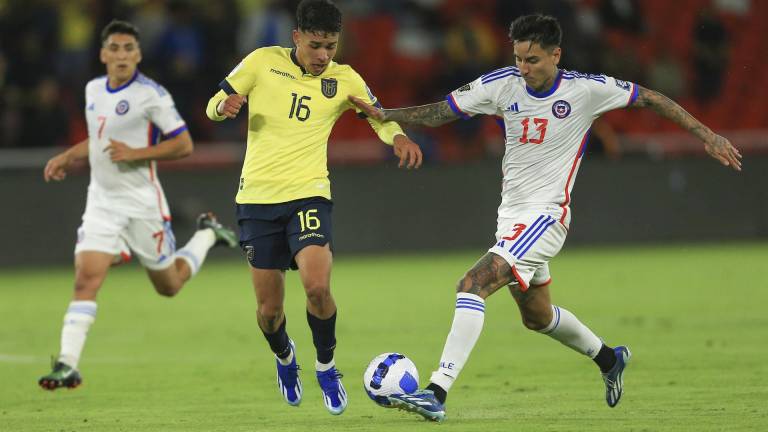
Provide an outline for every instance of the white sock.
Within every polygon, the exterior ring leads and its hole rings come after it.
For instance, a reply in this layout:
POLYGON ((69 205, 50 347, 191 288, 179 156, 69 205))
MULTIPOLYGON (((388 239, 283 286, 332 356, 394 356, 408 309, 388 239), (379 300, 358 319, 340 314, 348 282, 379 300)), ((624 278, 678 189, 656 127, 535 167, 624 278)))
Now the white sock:
POLYGON ((184 247, 176 251, 175 258, 185 260, 190 268, 192 277, 198 272, 204 261, 210 248, 214 245, 216 238, 212 229, 206 228, 207 229, 197 230, 184 247))
POLYGON ((552 304, 553 312, 553 320, 545 329, 538 330, 542 333, 547 335, 578 352, 593 358, 597 355, 602 345, 601 339, 594 334, 591 330, 582 323, 570 311, 552 304))
POLYGON ((447 392, 453 384, 467 361, 470 354, 479 337, 483 327, 485 302, 482 298, 474 294, 466 293, 457 293, 456 309, 451 329, 446 341, 438 370, 433 372, 430 379, 431 382, 440 386, 447 392))
POLYGON ((320 362, 316 360, 315 365, 315 370, 319 372, 323 372, 328 370, 335 366, 335 361, 332 359, 329 363, 325 364, 321 363, 320 362))
POLYGON ((92 301, 71 301, 65 314, 64 319, 61 336, 61 350, 58 360, 75 369, 77 368, 79 361, 85 342, 89 328, 95 319, 97 308, 96 302, 92 301))
POLYGON ((290 354, 284 359, 280 358, 275 355, 275 357, 280 364, 284 366, 288 365, 293 361, 294 357, 294 353, 293 349, 291 349, 290 354))

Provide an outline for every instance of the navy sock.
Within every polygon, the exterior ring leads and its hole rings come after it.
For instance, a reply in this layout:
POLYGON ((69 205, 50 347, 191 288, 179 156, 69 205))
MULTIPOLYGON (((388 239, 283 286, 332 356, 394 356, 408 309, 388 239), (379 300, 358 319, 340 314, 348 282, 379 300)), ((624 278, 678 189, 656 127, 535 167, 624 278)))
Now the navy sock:
POLYGON ((286 324, 287 318, 285 317, 275 333, 267 333, 262 331, 269 344, 271 349, 279 358, 284 359, 290 355, 290 349, 289 338, 286 331, 286 324))
POLYGON ((613 349, 603 344, 595 358, 593 360, 599 367, 602 373, 606 373, 612 369, 616 362, 616 357, 615 353, 613 349))
POLYGON ((317 358, 318 362, 325 364, 329 363, 333 358, 334 350, 336 346, 335 327, 337 313, 336 312, 329 318, 324 320, 316 317, 307 310, 307 321, 312 332, 313 338, 313 342, 317 351, 317 358))
POLYGON ((445 404, 445 402, 447 398, 447 393, 443 388, 436 384, 432 383, 431 383, 424 389, 427 390, 432 390, 435 395, 435 396, 441 404, 445 404))

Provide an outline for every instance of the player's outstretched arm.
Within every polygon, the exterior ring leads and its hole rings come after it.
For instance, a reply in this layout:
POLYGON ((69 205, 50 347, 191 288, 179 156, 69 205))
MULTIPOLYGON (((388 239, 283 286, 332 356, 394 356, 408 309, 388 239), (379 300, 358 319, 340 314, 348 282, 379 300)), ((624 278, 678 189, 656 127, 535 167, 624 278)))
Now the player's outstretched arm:
POLYGON ((718 160, 725 166, 730 166, 737 171, 741 171, 741 154, 727 139, 715 133, 673 101, 660 93, 638 85, 638 96, 632 107, 647 107, 653 110, 659 115, 676 123, 703 141, 707 153, 712 157, 718 160))
POLYGON ((162 141, 155 146, 151 146, 139 148, 132 148, 123 142, 110 139, 110 144, 105 147, 104 151, 109 153, 112 162, 128 162, 152 160, 174 160, 183 158, 192 154, 194 148, 191 136, 186 130, 169 139, 162 141))
POLYGON ((350 102, 367 115, 381 121, 394 121, 398 123, 402 123, 432 127, 436 127, 450 122, 460 118, 450 107, 447 101, 443 101, 426 105, 411 107, 392 109, 382 109, 368 104, 361 99, 354 96, 349 96, 350 102))
POLYGON ((44 169, 44 180, 49 183, 51 180, 60 181, 66 178, 67 171, 75 161, 84 159, 88 157, 88 146, 89 140, 85 139, 63 152, 55 156, 48 161, 44 169))

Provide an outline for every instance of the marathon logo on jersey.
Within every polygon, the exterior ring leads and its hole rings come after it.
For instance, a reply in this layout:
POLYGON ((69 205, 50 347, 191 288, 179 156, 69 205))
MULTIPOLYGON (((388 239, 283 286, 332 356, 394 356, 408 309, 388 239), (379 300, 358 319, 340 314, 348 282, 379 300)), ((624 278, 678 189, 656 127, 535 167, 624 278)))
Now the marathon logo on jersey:
POLYGON ((321 89, 324 96, 328 98, 333 98, 337 93, 338 81, 333 78, 321 78, 321 89))
POLYGON ((559 119, 562 119, 568 116, 571 112, 571 108, 570 104, 566 101, 562 100, 558 100, 553 104, 552 108, 552 112, 555 117, 559 119))
POLYGON ((615 82, 616 86, 626 91, 630 91, 631 85, 629 82, 617 79, 615 79, 615 82))
POLYGON ((129 110, 130 109, 129 102, 126 100, 122 100, 118 102, 116 106, 115 111, 118 115, 122 115, 126 114, 129 110))
POLYGON ((275 68, 270 68, 270 72, 287 78, 294 79, 295 81, 296 77, 291 74, 290 73, 274 69, 275 68))

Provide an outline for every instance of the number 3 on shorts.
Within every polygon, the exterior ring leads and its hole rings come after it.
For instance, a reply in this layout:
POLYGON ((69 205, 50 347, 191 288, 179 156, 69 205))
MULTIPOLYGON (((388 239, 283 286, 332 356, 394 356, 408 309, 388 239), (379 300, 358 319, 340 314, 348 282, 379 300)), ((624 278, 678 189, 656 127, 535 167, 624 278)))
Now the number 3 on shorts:
POLYGON ((319 210, 315 209, 310 209, 305 212, 300 210, 297 214, 298 215, 301 227, 301 232, 303 232, 307 229, 312 230, 317 230, 320 226, 320 219, 314 215, 319 210))

